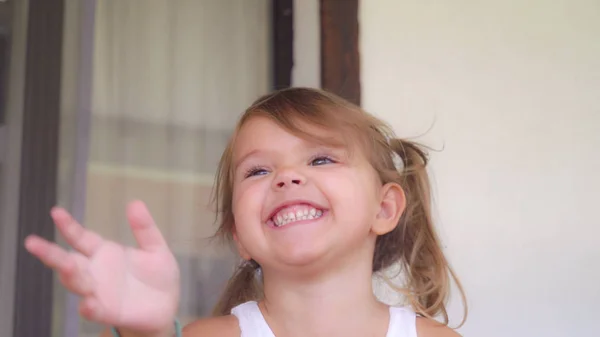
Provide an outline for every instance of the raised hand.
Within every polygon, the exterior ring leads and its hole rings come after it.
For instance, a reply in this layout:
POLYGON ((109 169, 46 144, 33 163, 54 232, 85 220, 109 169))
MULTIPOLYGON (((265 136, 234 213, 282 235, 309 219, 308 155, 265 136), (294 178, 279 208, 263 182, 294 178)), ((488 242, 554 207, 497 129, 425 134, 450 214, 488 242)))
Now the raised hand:
POLYGON ((27 250, 57 272, 63 285, 70 291, 80 296, 80 314, 89 320, 131 331, 143 333, 162 331, 172 326, 179 300, 179 270, 174 257, 144 204, 136 200, 129 205, 127 211, 128 220, 139 248, 126 247, 104 239, 97 234, 84 228, 71 217, 64 209, 56 208, 50 212, 59 231, 76 251, 68 252, 58 245, 33 235, 26 238, 25 245, 27 250))

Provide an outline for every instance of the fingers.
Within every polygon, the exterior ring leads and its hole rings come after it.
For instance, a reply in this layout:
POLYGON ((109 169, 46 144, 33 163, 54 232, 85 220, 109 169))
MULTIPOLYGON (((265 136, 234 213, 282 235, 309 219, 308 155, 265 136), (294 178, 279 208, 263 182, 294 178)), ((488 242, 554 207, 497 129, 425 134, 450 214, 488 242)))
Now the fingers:
POLYGON ((81 255, 67 252, 61 247, 36 236, 29 236, 25 241, 25 246, 28 251, 46 265, 59 273, 59 277, 64 286, 70 291, 76 294, 83 296, 87 295, 93 292, 94 283, 86 268, 86 259, 81 255))
POLYGON ((58 229, 65 239, 72 247, 86 256, 90 256, 103 244, 103 239, 97 234, 84 228, 76 221, 72 217, 67 211, 61 208, 55 208, 51 210, 51 215, 58 229))
POLYGON ((127 216, 133 232, 133 234, 139 246, 142 250, 151 251, 159 250, 168 248, 163 236, 152 218, 144 203, 140 201, 135 201, 129 204, 127 212, 127 216))
POLYGON ((25 243, 26 249, 40 260, 47 266, 60 272, 66 271, 70 268, 69 253, 59 246, 53 243, 51 243, 37 236, 32 235, 26 238, 25 243))

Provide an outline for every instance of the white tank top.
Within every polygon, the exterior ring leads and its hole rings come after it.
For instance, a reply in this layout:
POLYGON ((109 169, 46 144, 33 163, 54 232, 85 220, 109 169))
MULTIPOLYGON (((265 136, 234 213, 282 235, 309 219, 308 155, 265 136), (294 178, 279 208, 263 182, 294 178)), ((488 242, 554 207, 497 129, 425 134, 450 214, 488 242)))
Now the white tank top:
MULTIPOLYGON (((268 325, 258 306, 257 302, 253 301, 249 301, 235 307, 231 310, 231 314, 237 317, 241 333, 241 337, 276 337, 268 325)), ((417 337, 416 326, 416 314, 412 311, 406 308, 398 307, 390 307, 390 320, 386 337, 417 337)))

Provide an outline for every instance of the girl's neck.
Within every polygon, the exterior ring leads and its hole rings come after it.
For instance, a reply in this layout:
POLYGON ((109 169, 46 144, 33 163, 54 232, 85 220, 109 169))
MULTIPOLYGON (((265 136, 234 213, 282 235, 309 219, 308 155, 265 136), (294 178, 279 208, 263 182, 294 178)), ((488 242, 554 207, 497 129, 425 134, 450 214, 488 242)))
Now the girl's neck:
POLYGON ((266 320, 276 335, 289 337, 306 336, 385 336, 389 320, 389 308, 377 300, 372 290, 371 261, 365 259, 362 263, 339 265, 325 274, 321 274, 318 278, 297 280, 293 278, 270 274, 266 270, 264 288, 265 298, 260 305, 266 320))

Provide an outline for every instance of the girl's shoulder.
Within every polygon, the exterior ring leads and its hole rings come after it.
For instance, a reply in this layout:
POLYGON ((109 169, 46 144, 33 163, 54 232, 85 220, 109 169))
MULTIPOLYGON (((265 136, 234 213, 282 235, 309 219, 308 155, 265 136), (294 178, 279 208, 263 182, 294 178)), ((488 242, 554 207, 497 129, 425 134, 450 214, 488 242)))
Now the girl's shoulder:
POLYGON ((200 319, 185 326, 183 330, 183 336, 186 337, 210 337, 214 336, 225 337, 239 337, 241 333, 237 318, 232 315, 228 315, 224 316, 214 317, 200 319))
POLYGON ((460 337, 462 336, 449 327, 438 322, 424 317, 417 317, 416 321, 416 325, 417 335, 420 337, 460 337))
POLYGON ((446 325, 435 320, 424 317, 418 314, 409 306, 390 306, 390 325, 389 329, 392 336, 429 337, 462 337, 456 331, 446 325))

